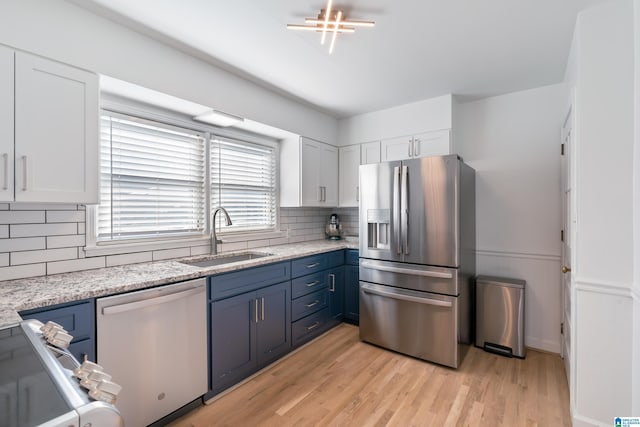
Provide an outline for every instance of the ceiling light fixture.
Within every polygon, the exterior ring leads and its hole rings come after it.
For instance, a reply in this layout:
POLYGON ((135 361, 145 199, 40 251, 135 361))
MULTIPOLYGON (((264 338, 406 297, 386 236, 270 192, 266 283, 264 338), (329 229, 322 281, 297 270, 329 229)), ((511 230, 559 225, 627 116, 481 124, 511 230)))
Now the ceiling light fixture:
POLYGON ((328 33, 332 33, 331 38, 329 53, 333 52, 338 32, 339 33, 347 34, 355 32, 355 27, 373 27, 376 23, 372 21, 351 21, 346 19, 342 10, 332 10, 332 0, 328 0, 326 8, 321 10, 317 18, 306 18, 304 23, 312 25, 290 24, 286 25, 288 29, 321 32, 321 44, 324 45, 328 33))
POLYGON ((227 127, 244 121, 244 118, 240 117, 227 113, 215 110, 211 110, 193 117, 194 120, 222 127, 227 127))

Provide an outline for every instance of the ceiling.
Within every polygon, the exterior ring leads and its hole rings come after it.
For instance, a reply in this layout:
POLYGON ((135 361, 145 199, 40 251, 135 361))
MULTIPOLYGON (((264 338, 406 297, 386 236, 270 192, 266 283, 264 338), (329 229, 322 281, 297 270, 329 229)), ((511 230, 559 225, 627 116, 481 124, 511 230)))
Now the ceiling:
POLYGON ((334 8, 342 8, 349 19, 377 21, 375 28, 360 28, 353 34, 339 35, 333 54, 329 55, 327 46, 321 46, 319 33, 286 30, 286 23, 303 23, 305 17, 315 17, 327 0, 86 0, 76 3, 160 40, 171 44, 277 92, 308 104, 337 118, 342 118, 451 93, 474 99, 562 82, 576 17, 579 11, 603 0, 334 0, 334 8))

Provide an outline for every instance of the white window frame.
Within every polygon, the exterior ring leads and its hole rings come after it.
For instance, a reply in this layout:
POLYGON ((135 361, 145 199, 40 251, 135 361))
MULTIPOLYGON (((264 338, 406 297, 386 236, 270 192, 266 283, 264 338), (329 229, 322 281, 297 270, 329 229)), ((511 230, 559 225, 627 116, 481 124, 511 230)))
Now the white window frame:
POLYGON ((277 140, 269 137, 236 130, 215 127, 193 121, 190 117, 127 100, 113 99, 109 97, 101 100, 101 115, 114 113, 124 116, 131 116, 156 122, 160 124, 191 130, 202 133, 205 139, 205 207, 207 214, 205 231, 200 236, 150 237, 138 239, 103 241, 97 241, 97 205, 86 205, 86 241, 84 250, 86 256, 97 256, 168 249, 172 249, 207 245, 211 240, 211 192, 210 186, 211 180, 210 171, 211 139, 212 135, 246 141, 251 143, 271 146, 275 149, 276 167, 276 186, 275 203, 276 211, 275 226, 271 230, 249 231, 221 231, 216 235, 226 243, 271 239, 286 237, 286 232, 280 231, 280 145, 277 140))

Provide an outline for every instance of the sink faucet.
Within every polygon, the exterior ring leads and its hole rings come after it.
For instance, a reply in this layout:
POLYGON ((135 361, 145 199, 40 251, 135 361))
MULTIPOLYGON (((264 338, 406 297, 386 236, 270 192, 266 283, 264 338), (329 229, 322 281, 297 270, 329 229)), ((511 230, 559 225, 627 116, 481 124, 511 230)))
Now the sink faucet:
POLYGON ((217 254, 217 243, 222 243, 222 240, 217 239, 216 235, 215 226, 216 224, 215 219, 218 212, 222 211, 225 217, 225 221, 227 226, 232 225, 232 221, 226 209, 222 207, 217 207, 214 211, 212 215, 211 228, 211 254, 217 254))

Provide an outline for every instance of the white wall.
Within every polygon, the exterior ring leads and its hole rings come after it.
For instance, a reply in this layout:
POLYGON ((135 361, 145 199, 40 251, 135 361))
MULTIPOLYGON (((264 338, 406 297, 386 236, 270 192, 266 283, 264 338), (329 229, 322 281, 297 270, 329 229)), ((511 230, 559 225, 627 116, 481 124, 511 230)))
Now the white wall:
POLYGON ((633 340, 634 344, 633 355, 633 359, 635 363, 633 367, 633 391, 633 407, 631 412, 635 414, 640 414, 640 0, 634 0, 634 20, 635 60, 634 64, 635 70, 634 82, 635 86, 635 129, 633 179, 634 187, 634 204, 633 208, 634 216, 634 222, 633 226, 634 232, 634 301, 633 340))
POLYGON ((576 196, 576 223, 573 270, 574 304, 574 359, 575 384, 571 385, 573 422, 575 426, 610 425, 614 416, 634 415, 640 400, 637 383, 640 362, 637 356, 638 295, 634 293, 634 265, 638 266, 637 242, 634 249, 634 225, 638 227, 637 192, 638 162, 636 156, 634 172, 634 142, 638 111, 634 106, 634 20, 633 6, 638 0, 622 0, 607 3, 585 10, 579 15, 571 58, 573 62, 568 70, 567 80, 575 87, 574 122, 576 179, 574 185, 576 196))
POLYGON ((21 0, 0 2, 0 43, 25 50, 201 104, 329 143, 336 143, 337 122, 334 118, 257 85, 129 29, 62 0, 21 0))
POLYGON ((427 131, 452 128, 452 94, 438 97, 359 115, 344 119, 338 121, 338 144, 342 146, 420 133, 427 131))
POLYGON ((476 170, 476 186, 477 268, 478 274, 497 275, 527 280, 526 299, 526 346, 560 353, 560 315, 561 311, 560 260, 561 201, 560 182, 560 131, 565 109, 566 89, 565 85, 554 85, 485 99, 458 105, 459 154, 476 170))

